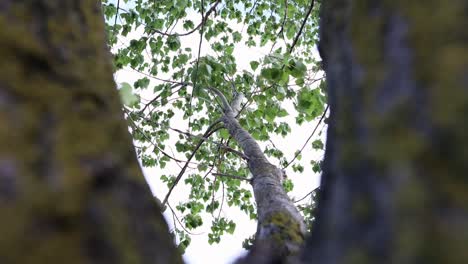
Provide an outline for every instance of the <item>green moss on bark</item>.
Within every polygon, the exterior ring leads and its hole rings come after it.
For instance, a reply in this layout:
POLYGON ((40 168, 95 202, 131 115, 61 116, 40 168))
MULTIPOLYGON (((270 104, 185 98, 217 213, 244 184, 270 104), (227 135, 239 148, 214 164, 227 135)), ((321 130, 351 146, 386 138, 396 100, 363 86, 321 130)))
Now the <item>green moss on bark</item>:
POLYGON ((299 245, 303 244, 304 238, 299 223, 294 220, 289 214, 279 211, 274 213, 273 213, 266 219, 261 223, 264 228, 269 228, 277 230, 279 229, 279 231, 274 233, 273 238, 279 245, 283 245, 289 242, 299 245))
POLYGON ((0 210, 3 216, 0 232, 0 263, 177 263, 181 262, 167 232, 167 228, 149 190, 144 182, 122 114, 120 101, 113 82, 110 55, 105 44, 104 25, 98 1, 87 0, 83 1, 52 1, 14 2, 0 11, 0 102, 0 183, 3 191, 0 195, 0 210))

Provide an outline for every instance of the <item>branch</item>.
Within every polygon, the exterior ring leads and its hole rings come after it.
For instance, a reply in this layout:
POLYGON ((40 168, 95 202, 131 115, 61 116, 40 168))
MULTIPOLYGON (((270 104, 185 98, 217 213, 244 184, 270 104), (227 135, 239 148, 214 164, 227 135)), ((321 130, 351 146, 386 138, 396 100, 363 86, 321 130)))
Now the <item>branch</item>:
POLYGON ((297 152, 293 158, 283 169, 286 169, 299 155, 303 150, 315 133, 318 127, 321 123, 323 120, 329 107, 328 104, 324 111, 319 121, 315 127, 313 131, 302 147, 299 152, 297 152))
POLYGON ((191 137, 197 138, 208 142, 216 145, 219 147, 224 149, 239 156, 245 160, 247 160, 249 159, 246 155, 241 152, 230 147, 224 144, 214 141, 202 136, 194 135, 190 133, 182 131, 178 129, 172 128, 168 128, 174 131, 184 135, 190 138, 191 137))
POLYGON ((116 26, 119 14, 120 2, 120 0, 117 1, 116 14, 114 24, 113 33, 114 37, 116 33, 116 26))
POLYGON ((243 100, 245 97, 243 93, 239 92, 238 92, 231 103, 231 105, 230 105, 233 112, 233 115, 236 116, 240 113, 241 109, 241 104, 243 100))
MULTIPOLYGON (((201 23, 200 38, 198 45, 198 50, 196 62, 195 73, 195 77, 193 83, 193 88, 192 93, 190 97, 190 101, 189 103, 190 107, 192 106, 193 94, 193 92, 196 86, 198 79, 199 64, 200 62, 201 50, 203 39, 204 29, 204 25, 205 23, 201 23)), ((210 9, 207 13, 207 15, 203 15, 204 11, 204 0, 201 0, 201 8, 202 22, 204 21, 206 22, 206 20, 209 14, 212 9, 210 9)), ((189 126, 190 128, 191 121, 191 117, 189 117, 189 126)), ((214 6, 215 6, 222 0, 218 0, 215 4, 214 6)))
MULTIPOLYGON (((167 203, 169 197, 173 190, 180 180, 185 172, 187 168, 189 163, 194 156, 197 151, 205 140, 201 139, 190 156, 187 161, 184 165, 182 169, 179 173, 174 182, 170 188, 164 199, 162 203, 162 207, 163 206, 167 203)), ((203 136, 203 138, 207 138, 213 134, 215 132, 221 128, 221 127, 214 128, 221 121, 218 121, 214 123, 209 127, 208 127, 203 136)))
POLYGON ((217 176, 225 177, 230 178, 241 180, 244 180, 250 182, 253 180, 250 178, 246 178, 239 176, 227 174, 219 173, 212 173, 212 175, 217 176))
POLYGON ((147 77, 160 81, 168 83, 183 85, 193 85, 189 82, 184 82, 171 80, 159 78, 152 75, 146 73, 137 69, 130 67, 130 69, 147 77))
POLYGON ((304 19, 302 23, 299 31, 296 35, 294 40, 290 48, 289 53, 291 54, 301 35, 307 21, 313 9, 315 0, 312 0, 311 3, 311 4, 304 19))
POLYGON ((154 143, 152 142, 151 138, 150 138, 146 135, 144 131, 143 131, 137 126, 135 122, 131 117, 126 109, 123 109, 127 112, 128 120, 130 121, 129 123, 133 130, 136 130, 140 132, 143 136, 151 145, 165 156, 172 160, 173 160, 178 163, 182 163, 184 162, 189 163, 191 162, 187 161, 180 160, 170 155, 163 150, 154 143))
MULTIPOLYGON (((144 113, 148 106, 152 104, 161 97, 162 93, 161 93, 156 96, 156 97, 151 100, 146 104, 145 105, 139 112, 140 114, 144 113)), ((185 84, 178 83, 173 85, 170 88, 171 90, 176 87, 180 85, 182 86, 176 91, 170 94, 169 96, 171 96, 179 91, 187 85, 185 84)))
MULTIPOLYGON (((254 4, 253 4, 251 9, 249 11, 247 15, 246 13, 246 18, 249 17, 257 5, 257 4, 259 0, 255 0, 254 4)), ((244 27, 246 24, 247 23, 243 23, 241 30, 241 33, 243 33, 244 27)))
POLYGON ((215 2, 206 13, 204 16, 202 13, 202 21, 193 29, 187 32, 183 33, 168 33, 155 29, 154 28, 150 34, 152 34, 157 33, 166 36, 178 36, 178 37, 182 36, 186 36, 192 34, 205 24, 208 19, 208 18, 215 10, 217 6, 221 1, 219 0, 215 2))
POLYGON ((285 10, 282 23, 280 30, 277 34, 278 35, 283 35, 283 40, 284 38, 284 27, 286 22, 288 9, 288 2, 289 1, 285 0, 285 10))
POLYGON ((303 200, 316 191, 318 188, 315 188, 315 189, 311 191, 303 197, 301 199, 293 201, 295 203, 297 203, 303 200))
MULTIPOLYGON (((174 210, 170 205, 169 203, 167 204, 173 215, 177 221, 180 225, 183 230, 187 233, 191 235, 201 235, 205 233, 193 233, 189 231, 185 228, 183 224, 180 220, 176 214, 174 210)), ((174 223, 174 227, 176 228, 176 226, 174 223)))
POLYGON ((223 107, 223 111, 224 113, 229 112, 233 112, 233 110, 227 100, 223 93, 221 93, 218 89, 210 87, 208 89, 212 92, 221 100, 223 107))

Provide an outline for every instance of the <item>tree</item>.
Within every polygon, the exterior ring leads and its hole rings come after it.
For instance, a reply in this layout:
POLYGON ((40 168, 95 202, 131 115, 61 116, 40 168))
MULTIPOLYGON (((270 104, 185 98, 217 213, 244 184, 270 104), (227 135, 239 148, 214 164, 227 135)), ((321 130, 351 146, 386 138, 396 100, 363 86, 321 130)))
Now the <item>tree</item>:
POLYGON ((182 263, 181 259, 167 231, 167 227, 141 174, 122 113, 120 101, 112 77, 112 67, 108 50, 105 44, 104 26, 99 1, 2 1, 0 9, 0 50, 2 57, 0 64, 0 209, 0 264, 30 263, 182 263))
MULTIPOLYGON (((290 122, 302 123, 316 120, 319 126, 324 119, 326 95, 323 90, 324 84, 317 57, 313 52, 317 37, 319 2, 315 1, 206 1, 102 1, 114 57, 114 64, 117 70, 125 70, 138 73, 140 78, 131 84, 124 79, 120 91, 125 103, 125 109, 139 156, 144 166, 160 168, 156 176, 169 188, 160 192, 163 207, 173 213, 175 231, 182 251, 190 242, 189 234, 204 224, 208 216, 212 217, 208 238, 209 244, 219 242, 223 233, 233 233, 236 226, 234 220, 220 214, 228 206, 238 207, 252 218, 259 220, 257 233, 268 234, 262 227, 271 225, 272 214, 274 210, 277 218, 286 212, 285 224, 298 226, 297 230, 281 235, 286 240, 298 240, 288 243, 288 251, 296 251, 305 234, 305 224, 295 205, 286 194, 293 188, 293 183, 283 171, 302 173, 305 166, 300 162, 305 146, 311 147, 309 141, 315 134, 314 148, 321 149, 323 144, 317 136, 319 129, 315 128, 302 148, 293 153, 284 154, 271 139, 275 134, 285 136, 291 132, 290 122), (257 58, 244 58, 236 52, 243 47, 266 49, 267 55, 257 58), (276 175, 273 189, 259 180, 268 170, 276 175), (181 196, 180 186, 183 182, 191 187, 182 199, 171 199, 173 193, 181 196), (235 110, 234 119, 230 118, 230 104, 237 104, 241 107, 235 110), (267 193, 278 200, 267 204, 262 193, 267 193), (240 142, 248 137, 250 144, 240 142), (241 139, 236 131, 242 131, 241 139)), ((309 224, 312 218, 308 205, 300 207, 309 224)), ((319 161, 313 160, 314 172, 320 172, 319 161)))
POLYGON ((466 119, 468 112, 467 68, 468 62, 468 40, 465 28, 468 18, 466 1, 343 1, 331 0, 324 3, 321 15, 321 53, 324 60, 331 112, 327 138, 326 153, 317 217, 311 237, 307 244, 304 258, 315 263, 465 263, 468 259, 466 248, 468 241, 468 180, 466 176, 468 156, 468 137, 466 119))

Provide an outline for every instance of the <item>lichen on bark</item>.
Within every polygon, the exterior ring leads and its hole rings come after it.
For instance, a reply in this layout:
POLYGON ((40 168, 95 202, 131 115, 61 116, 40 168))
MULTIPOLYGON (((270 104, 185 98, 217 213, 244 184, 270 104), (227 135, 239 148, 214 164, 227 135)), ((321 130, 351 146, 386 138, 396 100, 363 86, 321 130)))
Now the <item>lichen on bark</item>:
POLYGON ((0 263, 177 263, 182 262, 168 233, 166 225, 140 171, 123 116, 120 101, 113 81, 110 54, 106 45, 100 2, 93 0, 76 1, 69 0, 57 1, 4 1, 0 6, 0 130, 0 210, 2 217, 0 228, 0 263))

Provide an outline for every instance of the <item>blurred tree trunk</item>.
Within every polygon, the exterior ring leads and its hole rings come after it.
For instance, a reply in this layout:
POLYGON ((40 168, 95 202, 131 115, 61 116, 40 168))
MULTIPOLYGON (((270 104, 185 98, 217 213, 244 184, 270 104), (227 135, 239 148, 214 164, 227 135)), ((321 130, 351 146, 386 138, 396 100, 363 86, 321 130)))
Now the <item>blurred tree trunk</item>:
POLYGON ((331 110, 327 141, 325 164, 317 219, 311 237, 308 241, 304 256, 308 263, 333 264, 346 263, 468 263, 468 29, 468 1, 403 1, 329 0, 323 2, 321 13, 321 41, 320 48, 326 72, 331 110))
POLYGON ((0 253, 0 264, 55 263, 180 263, 181 259, 168 233, 166 224, 144 180, 137 161, 123 116, 119 99, 112 76, 109 52, 105 43, 104 25, 98 0, 55 0, 19 1, 0 1, 0 253))

